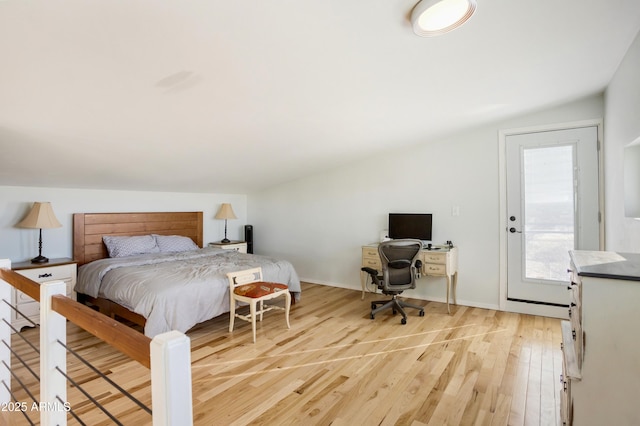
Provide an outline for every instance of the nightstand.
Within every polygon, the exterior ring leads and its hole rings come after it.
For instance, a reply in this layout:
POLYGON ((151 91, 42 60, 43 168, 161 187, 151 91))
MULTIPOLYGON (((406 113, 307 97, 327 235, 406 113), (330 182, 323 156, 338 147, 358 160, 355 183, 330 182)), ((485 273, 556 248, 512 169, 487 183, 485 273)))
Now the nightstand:
MULTIPOLYGON (((11 268, 18 273, 38 283, 53 281, 64 281, 66 284, 66 294, 69 298, 76 299, 76 295, 74 291, 77 275, 77 263, 73 260, 69 258, 61 258, 57 259, 52 259, 48 262, 43 264, 34 264, 29 261, 13 263, 11 268)), ((23 293, 14 288, 12 294, 12 304, 21 312, 34 322, 39 323, 40 316, 39 307, 39 303, 23 293)), ((31 326, 32 324, 14 311, 12 311, 12 323, 15 328, 19 330, 25 326, 31 326)))
POLYGON ((214 242, 208 243, 208 247, 215 247, 227 250, 233 250, 237 251, 241 253, 247 253, 247 243, 243 241, 231 241, 230 243, 214 242))

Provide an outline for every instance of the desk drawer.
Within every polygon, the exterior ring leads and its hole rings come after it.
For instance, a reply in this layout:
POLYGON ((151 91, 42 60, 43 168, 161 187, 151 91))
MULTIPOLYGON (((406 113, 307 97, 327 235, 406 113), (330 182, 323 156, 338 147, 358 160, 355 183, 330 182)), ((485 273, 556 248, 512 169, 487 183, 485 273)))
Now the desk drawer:
POLYGON ((446 252, 438 253, 434 253, 430 252, 424 254, 424 262, 428 263, 445 264, 446 262, 447 254, 446 252))
POLYGON ((427 275, 442 275, 442 276, 446 275, 446 266, 443 264, 437 264, 427 263, 423 265, 423 273, 427 275))
POLYGON ((72 279, 73 271, 76 266, 75 264, 70 264, 68 265, 63 265, 30 269, 17 270, 18 273, 36 282, 40 283, 50 281, 59 281, 57 280, 67 281, 72 279))
POLYGON ((380 259, 377 257, 374 258, 370 257, 363 257, 362 262, 362 266, 364 267, 368 267, 376 269, 377 269, 380 273, 382 268, 380 259))
POLYGON ((378 249, 374 247, 373 247, 363 247, 362 250, 362 258, 369 257, 379 258, 378 249))

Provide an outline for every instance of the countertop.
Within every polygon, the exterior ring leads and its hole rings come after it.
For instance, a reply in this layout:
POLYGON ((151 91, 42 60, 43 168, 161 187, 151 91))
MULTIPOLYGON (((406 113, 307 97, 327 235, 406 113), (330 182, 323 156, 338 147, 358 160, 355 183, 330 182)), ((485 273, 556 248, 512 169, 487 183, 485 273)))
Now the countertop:
POLYGON ((603 251, 585 251, 577 250, 569 252, 572 263, 575 267, 576 271, 579 276, 603 278, 626 280, 636 281, 640 281, 640 253, 623 253, 603 251))

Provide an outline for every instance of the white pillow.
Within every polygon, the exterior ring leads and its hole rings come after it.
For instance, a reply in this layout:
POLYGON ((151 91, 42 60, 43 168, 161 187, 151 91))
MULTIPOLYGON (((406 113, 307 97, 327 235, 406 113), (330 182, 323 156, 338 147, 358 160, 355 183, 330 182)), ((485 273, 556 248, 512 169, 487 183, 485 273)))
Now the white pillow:
POLYGON ((192 239, 188 237, 175 235, 159 235, 153 234, 160 251, 161 253, 170 252, 179 252, 195 250, 199 249, 198 245, 194 243, 192 239))
POLYGON ((160 251, 155 238, 150 235, 146 235, 142 236, 103 236, 103 241, 106 245, 109 256, 113 258, 130 256, 151 253, 159 253, 160 251))

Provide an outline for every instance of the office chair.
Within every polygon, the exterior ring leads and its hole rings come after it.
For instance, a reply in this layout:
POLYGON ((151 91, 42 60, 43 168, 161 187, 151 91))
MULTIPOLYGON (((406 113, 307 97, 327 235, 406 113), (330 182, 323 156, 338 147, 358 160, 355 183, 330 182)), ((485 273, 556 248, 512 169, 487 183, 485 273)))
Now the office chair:
POLYGON ((422 262, 417 257, 422 247, 422 241, 411 239, 399 239, 380 243, 378 250, 382 265, 382 272, 380 276, 377 270, 369 267, 364 267, 360 269, 369 274, 372 280, 384 294, 393 296, 390 300, 375 301, 371 302, 371 311, 370 318, 374 319, 376 314, 383 310, 391 308, 394 314, 400 312, 402 316, 401 324, 406 324, 407 318, 404 308, 419 309, 419 316, 425 316, 423 307, 404 302, 397 297, 405 290, 416 288, 416 273, 422 266, 422 262))

